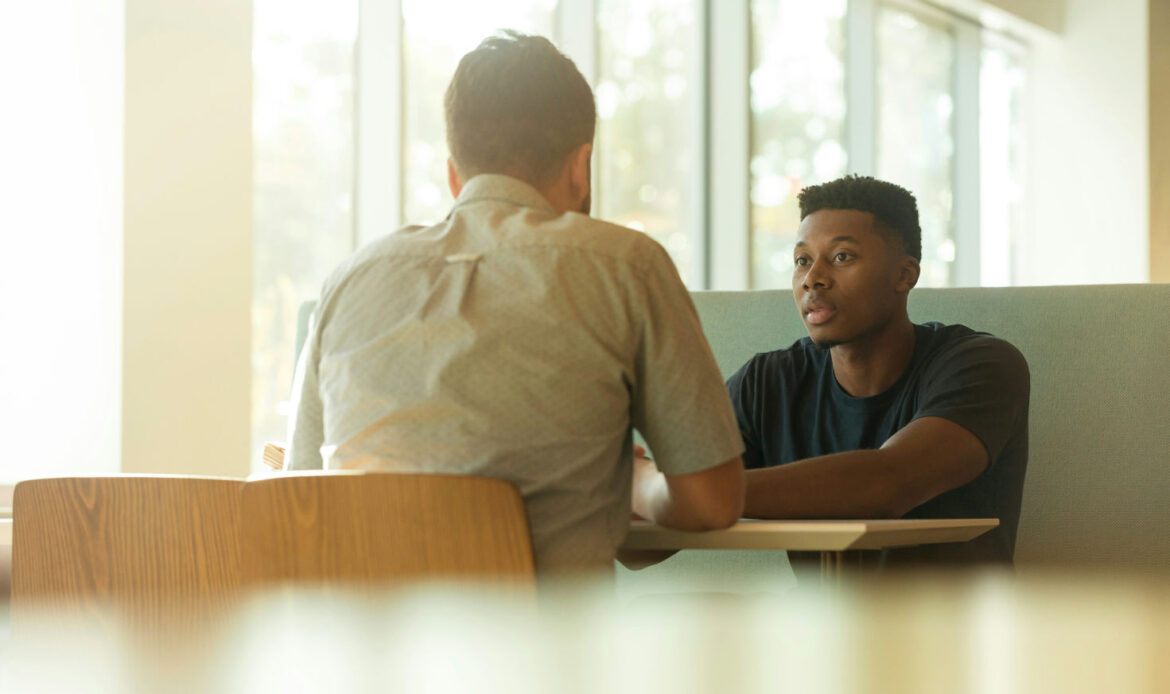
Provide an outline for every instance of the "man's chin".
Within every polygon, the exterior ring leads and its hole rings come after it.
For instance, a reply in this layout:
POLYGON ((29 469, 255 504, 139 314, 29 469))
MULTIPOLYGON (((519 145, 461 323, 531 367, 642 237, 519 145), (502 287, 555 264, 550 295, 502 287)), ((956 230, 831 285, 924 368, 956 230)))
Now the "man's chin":
POLYGON ((823 329, 818 329, 818 326, 811 326, 806 322, 805 326, 813 345, 819 349, 827 350, 840 344, 842 341, 823 334, 827 331, 823 329))

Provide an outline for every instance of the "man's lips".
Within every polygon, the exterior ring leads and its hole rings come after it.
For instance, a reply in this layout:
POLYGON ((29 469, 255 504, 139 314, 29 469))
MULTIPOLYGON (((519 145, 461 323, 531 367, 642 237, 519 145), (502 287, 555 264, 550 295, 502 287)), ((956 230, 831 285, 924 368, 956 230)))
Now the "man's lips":
POLYGON ((835 307, 822 302, 811 302, 805 304, 802 308, 802 313, 807 323, 811 325, 821 325, 831 320, 836 313, 835 307))

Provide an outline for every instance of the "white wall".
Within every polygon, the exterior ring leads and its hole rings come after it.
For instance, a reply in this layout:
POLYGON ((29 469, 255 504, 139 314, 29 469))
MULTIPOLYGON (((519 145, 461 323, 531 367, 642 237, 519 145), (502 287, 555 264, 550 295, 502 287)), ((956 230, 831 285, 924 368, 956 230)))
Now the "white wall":
POLYGON ((39 0, 0 4, 0 298, 0 482, 26 476, 82 472, 111 472, 119 470, 121 414, 122 225, 123 1, 39 0))
POLYGON ((123 469, 128 472, 188 473, 246 475, 249 468, 250 422, 250 327, 252 256, 251 79, 252 4, 247 0, 126 0, 125 230, 124 241, 123 469))
POLYGON ((1061 284, 1146 282, 1149 276, 1148 75, 1147 0, 1066 0, 1063 34, 1055 38, 1038 37, 1034 44, 1029 111, 1031 146, 1028 151, 1031 204, 1019 250, 1017 284, 1061 284))

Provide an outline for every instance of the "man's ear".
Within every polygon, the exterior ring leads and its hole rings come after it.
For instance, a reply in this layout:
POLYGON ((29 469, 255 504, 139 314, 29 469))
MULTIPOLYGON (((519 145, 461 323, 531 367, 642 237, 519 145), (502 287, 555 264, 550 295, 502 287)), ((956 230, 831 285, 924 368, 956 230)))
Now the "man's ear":
POLYGON ((919 261, 911 256, 907 256, 900 262, 898 281, 895 288, 901 293, 908 292, 915 287, 919 279, 921 270, 919 261))
POLYGON ((570 191, 576 200, 583 201, 590 196, 591 188, 591 168, 590 164, 592 151, 592 143, 587 143, 581 145, 572 151, 568 159, 570 191))
POLYGON ((458 198, 463 186, 463 182, 460 177, 455 166, 453 159, 449 157, 447 162, 448 176, 448 185, 453 198, 458 198))

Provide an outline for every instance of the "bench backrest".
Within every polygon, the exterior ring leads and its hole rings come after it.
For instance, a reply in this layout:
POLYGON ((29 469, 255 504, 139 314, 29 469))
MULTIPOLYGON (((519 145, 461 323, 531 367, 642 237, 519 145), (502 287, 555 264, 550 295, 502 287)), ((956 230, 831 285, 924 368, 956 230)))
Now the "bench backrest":
MULTIPOLYGON (((912 320, 958 323, 1002 337, 1017 346, 1027 358, 1031 373, 1030 452, 1016 552, 1017 565, 1057 562, 1088 562, 1130 566, 1170 568, 1170 369, 1170 285, 1107 285, 1101 286, 917 289, 911 293, 910 312, 912 320)), ((693 298, 723 374, 727 377, 755 353, 785 347, 806 334, 788 290, 738 292, 696 292, 693 298)))

